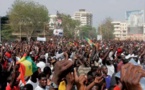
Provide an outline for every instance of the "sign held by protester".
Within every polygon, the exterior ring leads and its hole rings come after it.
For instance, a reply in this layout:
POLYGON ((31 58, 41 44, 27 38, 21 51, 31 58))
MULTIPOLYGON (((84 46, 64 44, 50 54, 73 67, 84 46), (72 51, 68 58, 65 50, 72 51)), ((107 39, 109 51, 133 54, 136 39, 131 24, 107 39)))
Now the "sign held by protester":
POLYGON ((54 35, 57 36, 63 36, 63 29, 55 29, 53 32, 54 35))
POLYGON ((102 40, 102 35, 97 35, 97 40, 102 40))
POLYGON ((46 41, 46 37, 37 37, 37 41, 44 41, 45 42, 46 41))

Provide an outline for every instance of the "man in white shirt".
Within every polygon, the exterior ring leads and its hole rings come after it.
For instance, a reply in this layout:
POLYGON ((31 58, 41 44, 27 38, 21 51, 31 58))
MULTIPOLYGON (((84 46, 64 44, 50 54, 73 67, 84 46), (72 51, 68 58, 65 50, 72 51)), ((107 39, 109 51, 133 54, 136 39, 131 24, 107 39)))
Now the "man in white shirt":
POLYGON ((34 90, 38 84, 38 80, 37 79, 38 75, 38 71, 37 71, 35 72, 34 72, 30 79, 27 81, 27 84, 31 84, 33 87, 34 90))
POLYGON ((106 66, 108 70, 108 74, 106 74, 112 77, 113 73, 114 75, 115 69, 115 68, 113 64, 113 61, 109 59, 111 58, 107 57, 106 66))
POLYGON ((35 90, 49 90, 46 88, 47 84, 47 79, 45 74, 44 73, 40 73, 38 77, 39 82, 39 86, 38 84, 37 87, 36 86, 35 90))

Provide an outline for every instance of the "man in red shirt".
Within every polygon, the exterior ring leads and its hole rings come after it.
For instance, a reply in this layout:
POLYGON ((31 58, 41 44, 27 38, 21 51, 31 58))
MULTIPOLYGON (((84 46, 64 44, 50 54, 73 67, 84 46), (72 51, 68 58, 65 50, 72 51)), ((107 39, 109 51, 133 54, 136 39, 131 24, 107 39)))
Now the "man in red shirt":
POLYGON ((15 71, 15 72, 12 73, 12 78, 11 76, 10 81, 8 85, 6 86, 6 90, 20 90, 20 87, 18 86, 19 84, 19 80, 17 80, 17 78, 19 74, 19 73, 15 71))

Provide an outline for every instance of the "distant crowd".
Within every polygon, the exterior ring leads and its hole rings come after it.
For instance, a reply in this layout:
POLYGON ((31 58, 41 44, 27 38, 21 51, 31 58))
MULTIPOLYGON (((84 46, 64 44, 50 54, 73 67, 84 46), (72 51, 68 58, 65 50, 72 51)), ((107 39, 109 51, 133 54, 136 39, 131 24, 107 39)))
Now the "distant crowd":
POLYGON ((64 38, 49 38, 46 42, 36 41, 31 41, 29 42, 25 41, 3 42, 0 46, 0 90, 145 90, 145 83, 144 79, 145 75, 145 41, 129 41, 131 40, 123 41, 117 41, 111 40, 106 41, 104 40, 100 41, 88 39, 81 40, 77 40, 64 38))

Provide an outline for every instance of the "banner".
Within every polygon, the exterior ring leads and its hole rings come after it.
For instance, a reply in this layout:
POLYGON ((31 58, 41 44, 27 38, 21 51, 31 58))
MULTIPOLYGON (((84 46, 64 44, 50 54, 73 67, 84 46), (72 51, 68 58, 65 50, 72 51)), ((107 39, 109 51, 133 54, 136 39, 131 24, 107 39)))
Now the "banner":
POLYGON ((61 29, 55 29, 53 32, 54 35, 57 36, 63 36, 63 30, 61 29))
POLYGON ((135 10, 131 11, 127 11, 126 13, 126 17, 128 24, 129 27, 138 27, 143 26, 144 20, 144 10, 135 10))
POLYGON ((97 40, 102 40, 102 35, 97 35, 97 40))
POLYGON ((46 37, 37 37, 37 41, 46 41, 46 37))

